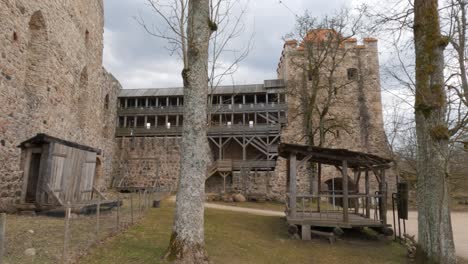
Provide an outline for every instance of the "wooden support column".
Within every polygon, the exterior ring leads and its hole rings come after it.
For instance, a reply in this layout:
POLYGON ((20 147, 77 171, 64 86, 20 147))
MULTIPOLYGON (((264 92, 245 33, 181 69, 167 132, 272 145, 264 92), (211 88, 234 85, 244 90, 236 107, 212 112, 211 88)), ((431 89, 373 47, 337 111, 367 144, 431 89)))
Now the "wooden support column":
POLYGON ((127 116, 124 116, 124 122, 123 127, 126 128, 127 126, 127 116))
POLYGON ((223 148, 222 138, 220 136, 218 140, 219 146, 219 160, 222 160, 223 159, 222 155, 223 157, 222 153, 223 154, 222 150, 223 148))
POLYGON ((321 180, 322 168, 322 164, 320 163, 318 163, 318 177, 317 182, 318 186, 317 187, 317 193, 318 197, 317 206, 318 212, 320 212, 320 201, 321 185, 321 180))
POLYGON ((387 224, 387 190, 385 173, 385 169, 382 169, 381 172, 381 177, 380 190, 382 194, 381 211, 381 219, 383 223, 383 224, 387 224))
POLYGON ((349 218, 348 213, 348 206, 349 208, 348 201, 348 184, 347 165, 347 160, 343 160, 342 164, 342 168, 343 186, 343 221, 344 223, 348 223, 349 218))
POLYGON ((369 191, 370 187, 369 182, 369 170, 366 169, 365 172, 365 185, 366 203, 366 217, 369 218, 370 218, 370 204, 371 202, 369 196, 369 191))
POLYGON ((126 109, 128 106, 128 98, 125 98, 125 102, 124 105, 126 109))
POLYGON ((304 223, 301 227, 301 236, 302 240, 311 240, 311 225, 304 225, 304 223))
POLYGON ((247 143, 246 145, 245 135, 243 135, 242 142, 243 143, 242 146, 243 156, 243 160, 246 160, 246 147, 247 143))
POLYGON ((290 185, 289 198, 290 217, 295 217, 296 215, 296 172, 297 168, 296 163, 296 153, 291 153, 290 155, 289 170, 290 180, 289 187, 290 185))
POLYGON ((137 116, 134 116, 134 123, 133 127, 136 127, 137 125, 137 116))

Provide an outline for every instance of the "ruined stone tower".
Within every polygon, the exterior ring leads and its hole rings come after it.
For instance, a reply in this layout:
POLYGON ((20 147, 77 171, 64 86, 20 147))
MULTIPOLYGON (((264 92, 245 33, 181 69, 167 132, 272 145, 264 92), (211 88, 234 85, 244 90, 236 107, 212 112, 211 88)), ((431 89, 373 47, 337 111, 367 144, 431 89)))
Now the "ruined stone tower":
MULTIPOLYGON (((334 73, 332 81, 337 88, 330 95, 332 102, 329 106, 328 120, 332 122, 324 136, 323 147, 346 149, 374 154, 384 157, 390 156, 383 125, 378 53, 377 40, 372 38, 364 38, 360 46, 354 37, 340 41, 335 56, 341 59, 333 66, 334 73)), ((330 30, 320 29, 312 32, 301 42, 293 40, 285 42, 277 71, 279 79, 284 79, 287 85, 288 105, 287 125, 282 131, 281 142, 288 143, 306 144, 306 138, 303 117, 300 113, 301 98, 304 92, 294 88, 303 85, 309 92, 314 78, 321 78, 319 82, 328 84, 327 75, 331 67, 329 63, 320 68, 316 77, 310 75, 305 58, 306 49, 304 42, 309 41, 315 42, 320 41, 328 34, 337 34, 330 30)), ((286 185, 286 162, 279 158, 276 170, 276 186, 273 185, 274 195, 280 197, 285 194, 281 192, 286 185)), ((299 170, 298 185, 300 192, 309 193, 315 187, 310 184, 310 168, 299 170)), ((340 180, 341 174, 334 168, 325 168, 323 172, 322 189, 326 188, 330 180, 334 178, 340 180)), ((323 106, 328 98, 325 90, 317 93, 317 104, 323 106)), ((388 178, 390 191, 394 188, 395 178, 390 174, 388 178)), ((372 185, 376 187, 377 183, 373 181, 372 185)), ((317 118, 313 117, 314 122, 318 122, 317 118)), ((319 141, 316 134, 314 140, 319 141)), ((341 39, 340 35, 337 39, 341 39)))
POLYGON ((13 203, 20 203, 25 186, 22 178, 21 153, 17 147, 19 143, 39 133, 46 133, 52 136, 101 149, 103 153, 97 162, 96 185, 104 186, 111 169, 111 160, 113 153, 115 128, 116 100, 120 86, 116 79, 102 67, 104 14, 102 0, 47 1, 5 0, 0 2, 0 78, 0 209, 4 209, 13 203))

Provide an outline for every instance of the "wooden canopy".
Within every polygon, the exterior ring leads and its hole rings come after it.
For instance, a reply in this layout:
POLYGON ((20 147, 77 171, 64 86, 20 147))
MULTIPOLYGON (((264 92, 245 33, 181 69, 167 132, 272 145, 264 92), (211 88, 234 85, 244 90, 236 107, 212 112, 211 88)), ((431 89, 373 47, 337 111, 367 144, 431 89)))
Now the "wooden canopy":
POLYGON ((390 163, 393 161, 376 155, 343 149, 338 149, 318 147, 296 144, 281 143, 279 147, 279 155, 284 158, 288 158, 292 152, 296 154, 297 160, 306 160, 328 165, 341 166, 343 161, 347 160, 347 167, 354 169, 385 169, 390 168, 390 163))
POLYGON ((100 155, 102 150, 91 147, 73 142, 54 137, 43 133, 38 133, 37 135, 27 140, 20 143, 19 148, 23 148, 28 147, 31 145, 39 145, 45 143, 56 143, 77 149, 93 152, 94 152, 98 155, 100 155))

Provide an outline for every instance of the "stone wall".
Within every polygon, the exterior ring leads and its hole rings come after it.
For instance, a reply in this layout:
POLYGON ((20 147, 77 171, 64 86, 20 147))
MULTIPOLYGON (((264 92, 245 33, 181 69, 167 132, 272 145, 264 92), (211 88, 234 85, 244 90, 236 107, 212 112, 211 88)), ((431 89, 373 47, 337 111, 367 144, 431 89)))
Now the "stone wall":
POLYGON ((19 200, 21 190, 23 173, 20 167, 20 151, 17 147, 19 143, 39 133, 43 133, 103 150, 101 161, 102 175, 98 181, 102 187, 107 183, 112 169, 111 164, 114 148, 114 141, 116 113, 116 102, 120 83, 102 68, 103 34, 103 0, 89 1, 85 0, 65 1, 53 0, 49 1, 5 0, 0 2, 0 88, 0 202, 4 208, 19 200))
POLYGON ((161 187, 167 187, 175 190, 180 172, 180 138, 170 137, 163 138, 161 137, 138 137, 134 138, 117 138, 114 165, 114 170, 112 180, 112 186, 151 186, 155 185, 161 187))

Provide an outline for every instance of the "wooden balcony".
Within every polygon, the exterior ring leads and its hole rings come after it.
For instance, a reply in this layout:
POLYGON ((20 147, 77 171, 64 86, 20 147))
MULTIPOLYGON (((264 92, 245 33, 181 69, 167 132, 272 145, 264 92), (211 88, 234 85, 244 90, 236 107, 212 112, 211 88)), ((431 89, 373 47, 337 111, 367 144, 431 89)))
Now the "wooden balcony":
MULTIPOLYGON (((257 124, 252 126, 246 125, 216 126, 212 126, 209 128, 208 135, 253 135, 257 134, 268 135, 280 134, 281 124, 257 124)), ((162 126, 160 127, 152 127, 148 129, 144 127, 124 128, 116 128, 116 137, 124 137, 134 136, 138 137, 149 136, 182 136, 182 127, 180 126, 177 127, 173 126, 169 128, 162 126)))
MULTIPOLYGON (((283 111, 287 110, 287 105, 283 103, 277 104, 279 103, 260 103, 258 104, 235 104, 213 105, 209 110, 213 113, 244 113, 264 111, 283 111)), ((144 115, 167 114, 179 114, 183 113, 184 106, 166 106, 162 107, 136 107, 118 108, 118 115, 144 115)))

